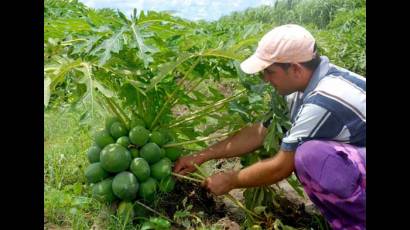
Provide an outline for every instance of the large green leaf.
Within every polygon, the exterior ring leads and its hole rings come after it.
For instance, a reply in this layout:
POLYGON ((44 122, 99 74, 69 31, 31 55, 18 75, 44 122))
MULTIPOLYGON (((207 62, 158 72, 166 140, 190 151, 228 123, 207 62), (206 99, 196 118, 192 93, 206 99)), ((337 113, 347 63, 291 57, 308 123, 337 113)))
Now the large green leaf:
POLYGON ((151 55, 159 50, 155 47, 151 46, 144 43, 144 35, 142 31, 138 26, 133 23, 131 25, 132 32, 135 40, 134 41, 134 46, 138 47, 138 56, 142 59, 144 63, 144 67, 147 68, 149 63, 150 63, 154 61, 151 55))
POLYGON ((123 45, 124 41, 123 34, 129 29, 125 26, 123 26, 120 30, 116 32, 110 37, 102 42, 101 44, 91 51, 91 54, 96 54, 99 58, 99 62, 97 63, 101 66, 105 64, 111 57, 111 53, 119 53, 120 50, 123 49, 123 45))
POLYGON ((119 96, 123 98, 125 98, 126 104, 129 106, 133 106, 138 105, 138 94, 137 90, 132 84, 128 83, 125 83, 121 88, 119 92, 119 96))
POLYGON ((50 92, 52 93, 56 86, 62 83, 69 72, 73 70, 78 70, 83 64, 81 60, 76 60, 65 57, 56 57, 56 59, 55 63, 46 65, 44 69, 45 75, 51 79, 50 88, 50 92))
POLYGON ((200 53, 199 55, 202 56, 210 56, 223 58, 227 59, 238 60, 243 60, 244 58, 244 56, 239 53, 235 50, 230 49, 226 50, 218 49, 211 49, 200 53))
POLYGON ((87 37, 86 36, 85 42, 78 43, 72 46, 74 47, 72 54, 75 54, 84 53, 86 56, 96 44, 102 37, 103 36, 94 35, 93 36, 87 37))
POLYGON ((245 108, 240 104, 235 101, 229 103, 229 111, 238 113, 245 121, 249 121, 250 120, 250 116, 245 108))
POLYGON ((156 24, 160 23, 162 25, 167 24, 174 25, 178 25, 181 27, 187 27, 192 26, 192 23, 188 21, 176 18, 171 16, 171 15, 164 13, 152 11, 148 11, 145 15, 142 10, 140 14, 136 21, 138 25, 149 24, 156 24))
POLYGON ((114 92, 110 90, 105 87, 99 82, 97 80, 93 79, 93 83, 96 88, 105 96, 109 98, 113 97, 114 96, 114 92))
POLYGON ((147 89, 146 91, 150 91, 152 89, 169 74, 173 72, 172 71, 184 62, 193 57, 195 57, 195 55, 190 53, 181 53, 177 58, 177 60, 173 62, 169 62, 161 64, 158 72, 158 75, 153 78, 152 79, 150 85, 147 89))

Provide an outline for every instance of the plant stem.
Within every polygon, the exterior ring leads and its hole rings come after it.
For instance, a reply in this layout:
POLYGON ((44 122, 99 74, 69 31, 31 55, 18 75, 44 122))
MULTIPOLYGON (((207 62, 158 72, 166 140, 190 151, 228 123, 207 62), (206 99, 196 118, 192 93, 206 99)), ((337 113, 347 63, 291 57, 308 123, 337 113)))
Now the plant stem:
POLYGON ((174 173, 170 173, 173 175, 177 177, 178 177, 188 180, 200 183, 202 183, 202 180, 197 179, 182 175, 174 173))
MULTIPOLYGON (((101 97, 97 92, 96 97, 97 100, 96 101, 103 109, 103 111, 110 111, 111 109, 110 107, 105 104, 107 103, 103 103, 105 102, 101 99, 101 97)), ((112 113, 114 112, 112 111, 111 111, 112 113)))
MULTIPOLYGON (((230 101, 235 98, 239 96, 245 92, 247 90, 245 89, 242 90, 236 94, 231 96, 227 98, 222 99, 218 101, 212 105, 205 107, 186 116, 188 117, 199 113, 208 109, 222 104, 226 102, 230 101)), ((184 117, 180 119, 185 119, 185 117, 184 117)))
POLYGON ((205 178, 205 177, 197 173, 190 173, 190 175, 191 175, 200 179, 200 180, 204 180, 205 178))
POLYGON ((107 97, 103 96, 103 97, 105 100, 108 106, 113 113, 120 119, 123 124, 125 124, 125 122, 118 112, 114 107, 110 100, 107 97))
POLYGON ((221 100, 209 106, 207 106, 195 112, 189 114, 176 120, 174 124, 168 127, 171 128, 177 126, 183 123, 194 119, 198 117, 193 115, 195 115, 208 110, 209 109, 214 108, 218 106, 231 101, 242 94, 247 90, 245 89, 232 96, 221 100))
MULTIPOLYGON (((199 84, 205 80, 204 78, 200 79, 193 87, 188 87, 191 89, 185 94, 188 95, 190 93, 199 86, 199 84)), ((178 98, 172 102, 172 106, 174 106, 178 102, 180 98, 178 98)))
MULTIPOLYGON (((192 65, 189 70, 183 73, 184 75, 183 79, 180 79, 182 80, 178 83, 178 87, 182 86, 186 81, 185 80, 190 74, 197 65, 199 62, 199 60, 200 62, 199 57, 192 65)), ((193 81, 193 79, 192 79, 187 85, 191 84, 189 83, 193 81)), ((172 97, 171 98, 172 100, 172 97)))
POLYGON ((123 117, 126 120, 123 120, 127 123, 123 123, 129 128, 130 124, 130 120, 124 112, 114 100, 111 100, 111 101, 115 107, 123 117))
POLYGON ((138 201, 135 201, 136 203, 142 206, 148 210, 164 218, 173 223, 175 222, 173 221, 167 217, 157 211, 142 203, 138 201))
POLYGON ((207 177, 209 176, 196 164, 194 164, 194 166, 198 171, 201 175, 202 176, 206 178, 207 177))
POLYGON ((212 137, 208 137, 202 138, 196 140, 192 140, 178 143, 164 145, 163 147, 165 148, 170 147, 174 147, 189 144, 210 140, 222 137, 227 136, 231 134, 235 133, 241 129, 238 129, 231 132, 228 132, 223 134, 212 137))
POLYGON ((190 59, 197 57, 204 57, 208 56, 219 57, 233 60, 237 60, 241 59, 239 57, 226 55, 216 53, 214 52, 219 50, 212 49, 210 50, 206 50, 206 52, 200 52, 192 54, 187 57, 186 57, 181 61, 176 64, 177 65, 173 67, 173 69, 168 70, 170 71, 174 71, 172 70, 178 67, 178 66, 187 61, 190 59))
POLYGON ((126 121, 121 117, 120 113, 116 110, 114 105, 112 104, 112 100, 104 96, 103 96, 108 105, 109 108, 110 106, 111 111, 115 113, 115 114, 118 118, 119 119, 120 119, 123 124, 128 124, 124 122, 126 121))
POLYGON ((144 109, 144 108, 141 102, 140 93, 137 89, 136 95, 137 93, 137 103, 138 109, 135 111, 137 115, 141 118, 142 113, 143 115, 144 109))
POLYGON ((189 121, 191 121, 207 115, 208 115, 221 109, 224 108, 224 105, 220 106, 221 105, 217 105, 221 107, 214 107, 208 108, 210 109, 202 112, 202 113, 194 115, 194 116, 188 118, 173 124, 174 125, 169 126, 169 128, 172 128, 177 127, 189 121))
POLYGON ((233 202, 239 207, 252 216, 257 217, 255 218, 261 219, 261 217, 252 211, 246 208, 244 205, 231 195, 229 194, 225 194, 224 196, 229 199, 233 202))
POLYGON ((181 85, 185 82, 185 80, 189 75, 189 74, 194 68, 197 64, 198 64, 199 60, 198 58, 196 61, 187 72, 185 72, 184 76, 178 84, 177 86, 171 94, 167 99, 167 100, 161 108, 161 109, 156 116, 153 121, 151 125, 151 128, 154 127, 157 122, 159 118, 163 113, 168 103, 171 104, 173 103, 170 103, 173 98, 175 94, 178 90, 181 85))
POLYGON ((78 38, 80 39, 75 39, 61 42, 61 45, 65 45, 64 44, 73 42, 78 41, 88 41, 86 39, 78 38))

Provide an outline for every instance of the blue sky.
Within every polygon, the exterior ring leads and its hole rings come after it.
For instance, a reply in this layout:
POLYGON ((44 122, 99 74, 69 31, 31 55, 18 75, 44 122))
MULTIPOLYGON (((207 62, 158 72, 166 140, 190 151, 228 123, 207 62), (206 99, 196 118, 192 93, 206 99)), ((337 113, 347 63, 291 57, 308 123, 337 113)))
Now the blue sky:
POLYGON ((275 0, 221 0, 148 0, 78 0, 81 2, 90 7, 98 9, 101 8, 108 8, 119 9, 128 16, 131 15, 133 8, 140 10, 171 11, 175 11, 174 15, 182 17, 191 20, 198 20, 202 19, 210 21, 219 19, 221 16, 226 15, 234 11, 242 11, 249 7, 254 7, 262 5, 273 5, 275 0))

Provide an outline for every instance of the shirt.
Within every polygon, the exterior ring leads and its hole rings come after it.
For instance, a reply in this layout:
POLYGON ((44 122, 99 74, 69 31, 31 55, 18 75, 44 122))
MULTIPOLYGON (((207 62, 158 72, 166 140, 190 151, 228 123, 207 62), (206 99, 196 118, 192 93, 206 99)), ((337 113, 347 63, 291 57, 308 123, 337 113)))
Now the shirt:
POLYGON ((295 151, 298 146, 304 142, 310 140, 332 140, 350 144, 361 147, 365 147, 366 143, 366 79, 362 76, 330 63, 327 57, 321 55, 321 62, 314 72, 304 92, 295 92, 285 97, 288 105, 289 113, 292 126, 286 133, 281 144, 281 149, 287 151, 295 151))

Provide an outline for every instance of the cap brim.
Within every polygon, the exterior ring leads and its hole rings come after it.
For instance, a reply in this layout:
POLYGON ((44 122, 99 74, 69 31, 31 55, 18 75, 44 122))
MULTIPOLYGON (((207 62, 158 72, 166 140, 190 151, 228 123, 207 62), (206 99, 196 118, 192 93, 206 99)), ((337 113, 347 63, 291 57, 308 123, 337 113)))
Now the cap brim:
POLYGON ((240 64, 242 71, 248 74, 253 74, 263 70, 272 64, 274 63, 272 62, 268 62, 260 59, 254 54, 240 64))

